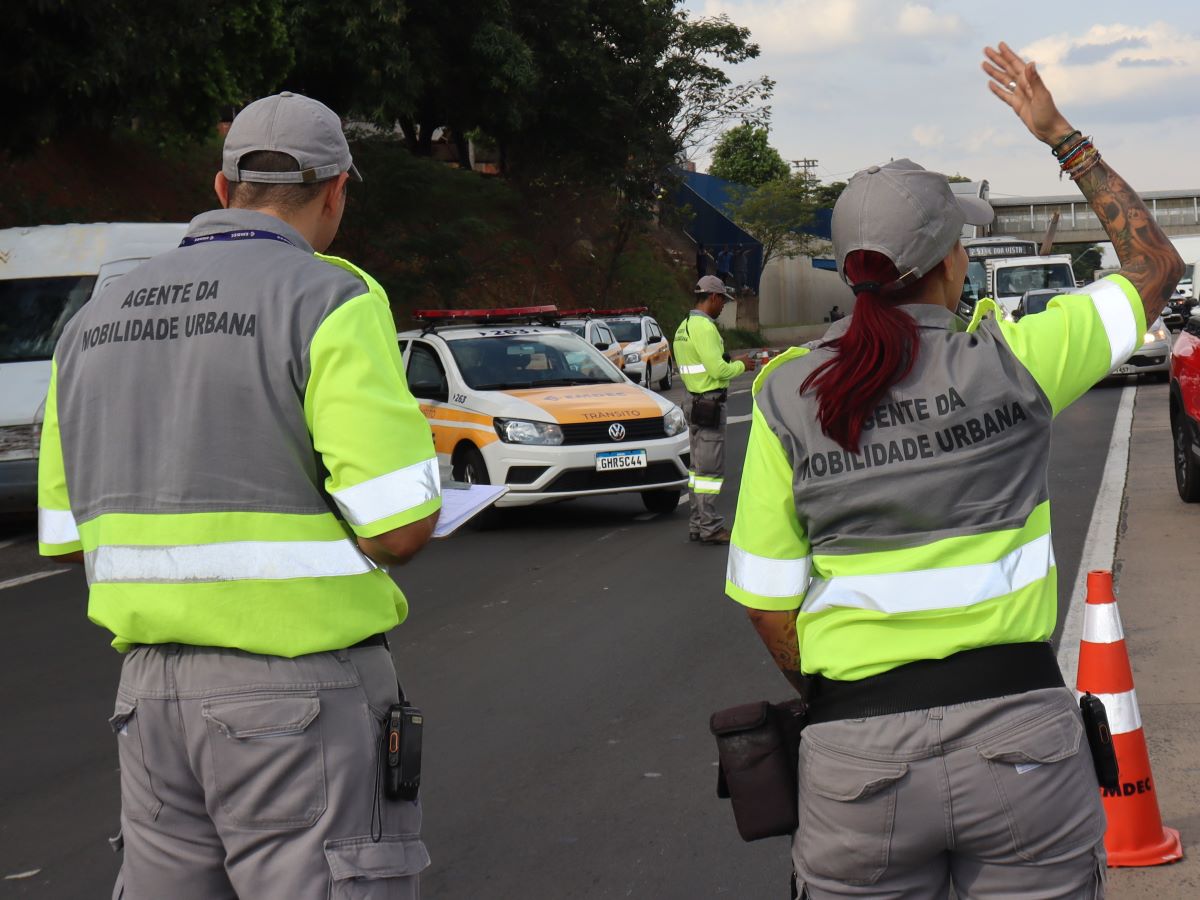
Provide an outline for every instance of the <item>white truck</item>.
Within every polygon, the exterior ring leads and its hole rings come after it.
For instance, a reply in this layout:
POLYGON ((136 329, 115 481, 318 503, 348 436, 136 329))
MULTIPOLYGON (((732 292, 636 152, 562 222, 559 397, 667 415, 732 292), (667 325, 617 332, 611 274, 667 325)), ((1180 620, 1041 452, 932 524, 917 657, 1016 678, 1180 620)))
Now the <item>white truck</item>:
POLYGON ((963 304, 971 310, 980 298, 989 297, 996 301, 1006 316, 1011 316, 1024 293, 1029 290, 1052 289, 1067 292, 1075 288, 1075 280, 1069 254, 1038 256, 1035 242, 1020 239, 1000 237, 965 239, 963 243, 968 255, 968 272, 963 294, 963 304))
POLYGON ((32 513, 36 507, 37 462, 40 433, 54 347, 66 323, 91 296, 111 280, 127 272, 146 259, 178 245, 186 230, 186 224, 155 224, 101 223, 0 229, 0 515, 32 513))

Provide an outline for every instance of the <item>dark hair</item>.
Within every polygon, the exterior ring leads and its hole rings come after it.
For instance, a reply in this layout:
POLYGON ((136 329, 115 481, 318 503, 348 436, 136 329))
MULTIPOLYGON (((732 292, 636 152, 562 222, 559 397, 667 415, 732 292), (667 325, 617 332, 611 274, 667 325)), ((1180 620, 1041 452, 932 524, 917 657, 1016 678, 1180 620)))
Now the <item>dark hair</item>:
MULTIPOLYGON (((917 358, 919 347, 919 328, 914 318, 898 309, 898 305, 921 295, 927 278, 939 270, 940 265, 916 282, 891 291, 865 290, 858 293, 848 329, 840 336, 824 344, 835 352, 833 358, 821 364, 803 382, 799 392, 815 391, 819 407, 818 418, 824 433, 848 451, 857 452, 864 422, 888 390, 908 376, 917 358)), ((844 262, 844 275, 853 285, 868 282, 887 285, 900 276, 889 258, 875 251, 861 250, 849 253, 844 262)))
MULTIPOLYGON (((250 209, 269 207, 285 213, 292 213, 302 208, 314 199, 326 184, 327 180, 309 183, 285 183, 229 182, 229 206, 250 209)), ((255 151, 243 155, 238 162, 239 170, 270 172, 283 172, 300 171, 299 162, 289 154, 276 151, 255 151)))

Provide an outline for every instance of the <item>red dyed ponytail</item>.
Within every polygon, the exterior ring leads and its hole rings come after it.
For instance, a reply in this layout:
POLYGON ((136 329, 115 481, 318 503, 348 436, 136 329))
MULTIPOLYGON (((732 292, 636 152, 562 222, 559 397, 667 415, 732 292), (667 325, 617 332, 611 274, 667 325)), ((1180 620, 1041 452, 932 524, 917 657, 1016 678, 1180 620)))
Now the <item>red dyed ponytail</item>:
MULTIPOLYGON (((919 284, 894 292, 864 291, 858 293, 848 329, 843 335, 825 344, 836 354, 810 374, 801 386, 801 394, 815 389, 819 407, 818 418, 824 433, 848 451, 857 452, 864 422, 890 388, 908 376, 916 360, 919 346, 919 329, 915 319, 898 309, 899 304, 910 298, 919 284)), ((845 277, 853 284, 868 282, 886 285, 896 280, 899 274, 892 262, 880 253, 863 250, 849 253, 844 262, 845 277)))

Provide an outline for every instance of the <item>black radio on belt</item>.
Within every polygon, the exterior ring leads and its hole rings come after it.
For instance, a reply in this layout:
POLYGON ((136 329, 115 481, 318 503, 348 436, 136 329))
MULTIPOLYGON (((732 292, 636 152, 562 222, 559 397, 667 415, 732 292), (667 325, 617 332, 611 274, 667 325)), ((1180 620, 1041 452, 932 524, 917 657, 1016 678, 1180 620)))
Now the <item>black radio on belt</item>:
POLYGON ((384 736, 384 792, 389 799, 414 801, 417 797, 420 785, 422 746, 423 714, 420 709, 405 703, 397 703, 389 707, 384 736))

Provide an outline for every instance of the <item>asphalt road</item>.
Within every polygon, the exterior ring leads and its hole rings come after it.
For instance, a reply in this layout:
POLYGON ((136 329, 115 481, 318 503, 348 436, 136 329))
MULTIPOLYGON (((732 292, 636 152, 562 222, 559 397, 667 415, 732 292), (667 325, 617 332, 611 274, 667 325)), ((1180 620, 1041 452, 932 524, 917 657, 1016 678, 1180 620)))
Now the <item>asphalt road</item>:
MULTIPOLYGON (((725 552, 686 541, 686 506, 669 516, 651 518, 631 495, 511 511, 498 531, 468 531, 433 546, 397 576, 413 607, 408 622, 391 635, 406 693, 426 710, 425 837, 434 861, 423 882, 424 897, 457 900, 590 900, 600 898, 786 897, 789 866, 786 840, 740 843, 727 804, 715 799, 715 751, 706 725, 711 710, 760 698, 782 699, 789 692, 737 606, 722 595, 725 552)), ((86 620, 83 575, 74 571, 0 589, 0 632, 5 640, 0 696, 0 896, 106 898, 119 862, 104 839, 116 831, 119 805, 115 742, 107 726, 120 663, 105 634, 86 620)), ((1102 384, 1065 413, 1056 425, 1050 475, 1061 597, 1069 598, 1109 442, 1119 389, 1102 384)), ((0 583, 50 568, 36 558, 28 522, 0 529, 0 583)), ((727 485, 720 504, 732 513, 748 426, 749 378, 742 378, 732 395, 727 485)))

